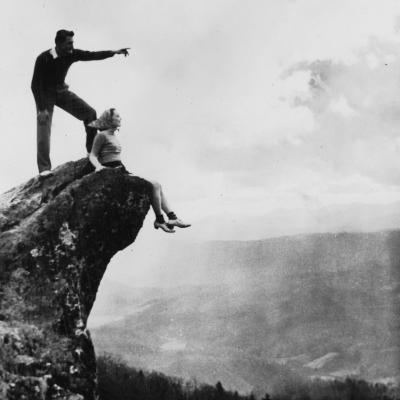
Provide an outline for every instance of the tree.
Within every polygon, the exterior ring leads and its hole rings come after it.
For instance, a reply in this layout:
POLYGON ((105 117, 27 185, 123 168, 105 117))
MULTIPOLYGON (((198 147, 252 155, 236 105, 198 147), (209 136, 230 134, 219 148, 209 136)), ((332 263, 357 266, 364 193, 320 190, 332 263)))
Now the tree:
POLYGON ((218 381, 216 385, 216 399, 218 399, 219 400, 224 398, 225 392, 225 391, 220 381, 218 381))

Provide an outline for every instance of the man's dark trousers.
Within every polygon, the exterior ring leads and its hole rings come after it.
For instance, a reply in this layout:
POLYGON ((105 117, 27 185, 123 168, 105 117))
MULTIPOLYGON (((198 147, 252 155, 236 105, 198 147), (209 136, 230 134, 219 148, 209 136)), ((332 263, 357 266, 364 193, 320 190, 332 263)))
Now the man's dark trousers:
POLYGON ((97 118, 96 111, 84 101, 66 87, 61 87, 48 92, 47 105, 47 109, 49 113, 49 117, 45 122, 41 123, 37 120, 37 160, 39 172, 46 170, 51 170, 50 151, 50 141, 52 120, 54 105, 55 105, 69 113, 78 119, 84 122, 86 133, 86 148, 88 153, 90 153, 94 138, 97 132, 97 129, 86 126, 88 124, 97 118))

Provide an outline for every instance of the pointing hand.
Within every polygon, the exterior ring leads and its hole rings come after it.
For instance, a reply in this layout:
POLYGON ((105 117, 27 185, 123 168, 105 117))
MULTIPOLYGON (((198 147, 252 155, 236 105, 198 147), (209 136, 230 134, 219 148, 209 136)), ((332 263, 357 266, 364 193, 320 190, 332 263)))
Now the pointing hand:
POLYGON ((128 49, 129 50, 131 49, 129 48, 123 48, 119 50, 117 50, 116 49, 115 54, 123 54, 125 57, 129 55, 128 49))

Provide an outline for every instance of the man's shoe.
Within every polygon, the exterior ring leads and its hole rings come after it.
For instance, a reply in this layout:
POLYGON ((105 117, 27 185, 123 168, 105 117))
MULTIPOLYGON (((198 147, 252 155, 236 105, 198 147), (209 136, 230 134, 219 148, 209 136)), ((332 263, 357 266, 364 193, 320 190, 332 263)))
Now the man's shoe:
POLYGON ((169 219, 167 223, 168 227, 173 227, 175 226, 181 228, 186 228, 191 226, 191 224, 186 223, 181 220, 178 218, 174 219, 169 219))
POLYGON ((45 171, 41 171, 39 174, 39 176, 43 178, 51 176, 54 174, 53 171, 49 170, 43 170, 45 171))
POLYGON ((174 227, 169 228, 165 222, 159 222, 155 221, 154 223, 154 227, 155 229, 159 229, 159 228, 163 230, 168 233, 173 233, 175 232, 173 228, 174 227))

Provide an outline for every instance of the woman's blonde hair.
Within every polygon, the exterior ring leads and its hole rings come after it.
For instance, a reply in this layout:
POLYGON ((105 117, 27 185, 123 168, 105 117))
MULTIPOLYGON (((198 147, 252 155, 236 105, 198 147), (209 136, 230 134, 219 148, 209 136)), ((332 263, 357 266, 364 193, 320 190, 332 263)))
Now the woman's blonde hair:
POLYGON ((104 130, 112 128, 114 128, 113 122, 113 118, 115 110, 115 108, 111 108, 106 110, 101 114, 99 118, 95 120, 88 124, 88 126, 99 129, 100 130, 104 130))

